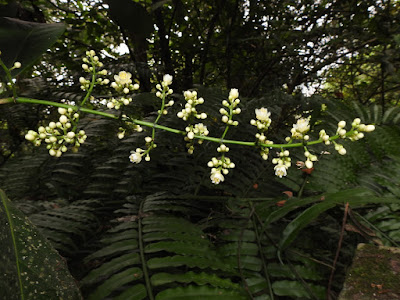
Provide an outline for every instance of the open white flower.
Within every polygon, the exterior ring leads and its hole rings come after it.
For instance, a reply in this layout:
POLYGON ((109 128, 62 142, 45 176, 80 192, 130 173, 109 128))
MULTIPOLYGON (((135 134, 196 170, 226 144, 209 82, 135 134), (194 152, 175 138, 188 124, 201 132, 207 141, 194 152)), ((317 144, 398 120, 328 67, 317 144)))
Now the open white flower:
POLYGON ((132 83, 131 77, 132 75, 131 73, 124 71, 120 71, 118 75, 114 75, 114 79, 116 83, 122 86, 124 85, 128 85, 132 83))
POLYGON ((279 164, 274 167, 275 171, 275 175, 281 178, 283 177, 281 176, 286 176, 287 174, 287 169, 285 165, 279 164))
POLYGON ((142 159, 142 156, 141 151, 137 151, 140 149, 137 149, 135 153, 134 151, 129 157, 129 158, 132 163, 140 163, 142 159))
POLYGON ((298 119, 296 124, 293 125, 293 129, 297 132, 302 134, 305 133, 310 130, 309 120, 304 118, 299 118, 301 119, 298 119))
POLYGON ((268 109, 261 107, 263 108, 257 109, 255 109, 256 118, 261 121, 269 122, 268 121, 270 120, 270 116, 271 114, 268 110, 268 109))
POLYGON ((219 183, 224 181, 224 177, 221 172, 220 170, 216 170, 216 169, 211 171, 211 175, 210 178, 213 184, 219 184, 219 183))

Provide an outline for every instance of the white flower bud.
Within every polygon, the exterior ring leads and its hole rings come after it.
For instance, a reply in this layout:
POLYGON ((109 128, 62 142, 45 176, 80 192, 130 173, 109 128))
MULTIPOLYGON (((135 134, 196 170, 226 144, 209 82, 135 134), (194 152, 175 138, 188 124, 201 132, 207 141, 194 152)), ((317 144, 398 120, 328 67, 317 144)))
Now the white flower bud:
POLYGON ((22 66, 20 62, 15 62, 14 64, 14 68, 21 68, 21 66, 22 66))
POLYGON ((73 139, 75 137, 75 133, 71 131, 72 132, 68 132, 66 136, 70 139, 73 139))
POLYGON ((145 137, 145 139, 146 143, 150 143, 152 140, 152 138, 148 136, 149 137, 145 137))
POLYGON ((308 160, 305 162, 305 164, 306 168, 310 169, 313 168, 313 164, 312 161, 308 160))
POLYGON ((68 122, 68 118, 64 115, 61 115, 59 119, 60 123, 64 124, 68 122))
POLYGON ((228 116, 224 115, 223 117, 222 115, 222 122, 227 123, 229 119, 228 116))
POLYGON ((32 141, 36 139, 35 135, 33 133, 29 131, 25 136, 25 139, 29 141, 32 141))
POLYGON ((339 149, 338 153, 341 155, 345 155, 346 153, 346 149, 342 147, 342 148, 339 149))
POLYGON ((373 125, 366 125, 365 130, 363 131, 370 132, 371 132, 375 130, 375 126, 373 125))
POLYGON ((191 141, 194 137, 194 134, 191 130, 190 132, 188 132, 187 136, 191 141))
POLYGON ((64 108, 59 107, 58 109, 58 113, 62 115, 63 115, 67 113, 67 110, 64 108))
POLYGON ((342 120, 342 121, 339 122, 338 125, 339 128, 344 128, 346 126, 346 122, 342 120))
POLYGON ((164 84, 168 85, 172 84, 173 77, 171 75, 167 74, 163 76, 163 80, 164 84))

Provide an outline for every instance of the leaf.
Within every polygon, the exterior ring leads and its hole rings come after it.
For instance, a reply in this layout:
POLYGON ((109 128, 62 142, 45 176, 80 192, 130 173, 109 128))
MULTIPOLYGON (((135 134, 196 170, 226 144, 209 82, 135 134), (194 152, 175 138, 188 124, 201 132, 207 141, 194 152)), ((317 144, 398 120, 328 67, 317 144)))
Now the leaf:
MULTIPOLYGON (((36 59, 40 57, 51 45, 53 45, 65 30, 65 25, 60 23, 51 24, 28 22, 17 19, 5 17, 0 17, 0 44, 1 58, 7 67, 10 68, 18 61, 22 64, 22 68, 13 70, 12 74, 14 77, 24 70, 32 65, 36 59)), ((1 68, 0 75, 4 76, 4 72, 1 68)))
POLYGON ((147 295, 147 291, 145 286, 142 284, 139 284, 127 289, 122 293, 119 296, 113 297, 113 300, 140 300, 144 299, 147 295))
POLYGON ((279 296, 283 296, 292 297, 296 299, 325 299, 325 291, 324 287, 308 284, 308 286, 314 294, 315 294, 316 298, 311 295, 300 282, 294 281, 284 280, 282 281, 275 281, 272 285, 273 290, 275 294, 279 296))
MULTIPOLYGON (((373 197, 372 191, 361 188, 352 189, 326 195, 324 201, 319 203, 315 204, 304 211, 299 215, 290 223, 286 227, 282 233, 282 237, 279 244, 281 250, 286 249, 294 240, 297 236, 300 231, 319 216, 321 214, 327 210, 339 204, 343 204, 347 202, 351 204, 362 204, 373 203, 378 200, 384 202, 378 197, 373 197)), ((395 201, 393 199, 386 201, 395 201)))
POLYGON ((142 276, 142 270, 138 268, 131 268, 126 270, 115 275, 108 279, 93 292, 88 298, 88 300, 96 300, 103 299, 114 291, 117 290, 124 285, 133 281, 140 279, 142 276))
POLYGON ((157 294, 156 300, 180 300, 178 299, 187 300, 194 299, 199 300, 203 299, 212 300, 223 300, 227 299, 232 300, 238 300, 247 299, 245 296, 235 291, 223 289, 214 288, 206 286, 191 286, 183 287, 173 288, 165 290, 157 294))
POLYGON ((234 289, 240 289, 240 285, 232 283, 232 281, 228 279, 224 279, 219 277, 215 274, 209 274, 204 272, 200 273, 195 273, 191 271, 183 274, 158 273, 151 277, 151 281, 152 285, 156 286, 168 284, 175 282, 190 283, 192 282, 201 285, 209 284, 213 286, 221 288, 234 289))
POLYGON ((105 263, 98 268, 91 271, 86 277, 82 279, 81 284, 84 285, 88 285, 93 284, 99 281, 104 280, 105 277, 108 277, 117 272, 125 268, 126 267, 134 265, 140 263, 139 254, 135 253, 131 253, 122 255, 115 258, 110 261, 105 263))
POLYGON ((175 255, 177 256, 159 257, 152 258, 147 261, 147 266, 151 269, 164 268, 168 268, 182 266, 187 266, 193 268, 208 269, 228 271, 228 272, 235 273, 234 269, 237 265, 237 262, 235 261, 231 264, 228 263, 219 259, 213 258, 208 258, 193 256, 185 256, 175 255))
POLYGON ((294 240, 297 236, 298 232, 305 227, 322 213, 331 208, 337 204, 329 201, 325 201, 314 205, 305 210, 297 217, 293 221, 287 225, 282 234, 279 245, 280 250, 283 250, 289 246, 294 240))
POLYGON ((36 228, 23 213, 18 210, 14 206, 8 199, 4 192, 0 190, 0 259, 0 274, 2 274, 2 279, 0 282, 0 288, 2 299, 12 300, 17 299, 81 299, 80 292, 68 270, 65 261, 36 228))
POLYGON ((137 240, 133 239, 129 239, 129 240, 120 241, 105 247, 90 255, 85 258, 86 263, 87 262, 93 259, 97 258, 101 258, 106 256, 119 254, 122 252, 129 251, 133 251, 137 249, 138 245, 138 244, 137 240))

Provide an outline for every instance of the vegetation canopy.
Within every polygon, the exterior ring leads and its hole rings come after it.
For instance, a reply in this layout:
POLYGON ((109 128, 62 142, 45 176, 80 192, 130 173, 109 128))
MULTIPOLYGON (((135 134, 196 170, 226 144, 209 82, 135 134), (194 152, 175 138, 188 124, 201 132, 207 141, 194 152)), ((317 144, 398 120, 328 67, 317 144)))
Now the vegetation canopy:
MULTIPOLYGON (((1 1, 0 6, 0 241, 0 299, 337 299, 358 242, 399 247, 400 178, 399 35, 399 1, 329 1, 187 0, 1 1)), ((377 282, 365 282, 370 287, 382 286, 377 282)), ((396 293, 384 287, 379 292, 396 293)))

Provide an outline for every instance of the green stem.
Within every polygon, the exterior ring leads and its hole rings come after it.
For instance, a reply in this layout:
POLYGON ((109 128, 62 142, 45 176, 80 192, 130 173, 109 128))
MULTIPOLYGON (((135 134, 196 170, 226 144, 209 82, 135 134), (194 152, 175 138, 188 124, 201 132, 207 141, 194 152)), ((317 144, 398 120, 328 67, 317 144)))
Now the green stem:
MULTIPOLYGON (((17 97, 14 102, 23 103, 39 104, 57 107, 70 108, 76 111, 80 110, 80 111, 92 114, 103 116, 109 118, 116 119, 120 119, 116 115, 99 111, 75 106, 51 101, 27 98, 21 97, 17 97)), ((285 149, 290 148, 303 147, 305 143, 279 144, 268 144, 252 142, 241 141, 224 139, 206 136, 198 135, 194 135, 194 138, 211 141, 212 142, 228 144, 234 144, 253 147, 259 146, 273 148, 285 149)), ((188 134, 184 131, 160 125, 150 122, 134 119, 127 119, 128 120, 136 124, 148 127, 155 129, 158 129, 181 135, 185 135, 188 134)), ((4 98, 0 100, 0 104, 12 103, 14 100, 13 98, 4 98)), ((307 145, 321 144, 320 143, 324 142, 320 139, 313 141, 308 141, 307 145)), ((329 138, 330 142, 341 137, 338 134, 329 138)), ((353 131, 352 129, 346 133, 346 137, 352 135, 353 131)), ((155 120, 158 121, 161 115, 155 120)))
POLYGON ((93 71, 92 72, 92 78, 91 83, 87 92, 84 99, 83 100, 79 106, 79 107, 83 107, 85 103, 89 98, 93 90, 95 83, 96 77, 96 73, 94 64, 92 64, 93 71))
POLYGON ((9 82, 13 93, 13 97, 14 99, 18 97, 17 96, 16 90, 14 84, 12 80, 12 76, 10 71, 1 59, 0 60, 0 66, 2 67, 6 74, 7 79, 9 82))

